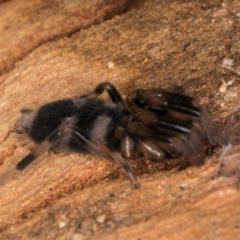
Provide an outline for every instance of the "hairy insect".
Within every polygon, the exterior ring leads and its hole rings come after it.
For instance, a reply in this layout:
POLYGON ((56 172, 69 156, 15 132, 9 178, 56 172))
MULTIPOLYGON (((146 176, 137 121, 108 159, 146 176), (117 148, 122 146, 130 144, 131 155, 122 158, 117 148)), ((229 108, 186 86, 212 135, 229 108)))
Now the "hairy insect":
POLYGON ((202 149, 202 140, 206 135, 212 145, 220 144, 224 146, 228 144, 228 142, 219 130, 206 110, 200 105, 196 99, 184 94, 184 86, 166 89, 139 89, 132 92, 129 97, 138 107, 143 109, 142 113, 138 114, 132 114, 125 103, 117 90, 111 83, 106 82, 100 84, 91 92, 76 98, 62 100, 51 102, 42 106, 37 110, 24 109, 21 111, 22 115, 19 120, 19 129, 15 132, 20 133, 27 133, 32 140, 39 144, 38 147, 22 159, 16 166, 17 170, 22 170, 43 153, 51 149, 55 151, 61 151, 84 152, 96 154, 106 159, 115 161, 125 170, 129 177, 134 188, 136 189, 140 186, 127 160, 137 156, 137 158, 143 156, 151 160, 159 162, 165 159, 166 155, 171 157, 186 156, 192 164, 198 166, 204 164, 204 155, 202 149), (111 102, 96 98, 105 91, 108 93, 111 99, 111 102))

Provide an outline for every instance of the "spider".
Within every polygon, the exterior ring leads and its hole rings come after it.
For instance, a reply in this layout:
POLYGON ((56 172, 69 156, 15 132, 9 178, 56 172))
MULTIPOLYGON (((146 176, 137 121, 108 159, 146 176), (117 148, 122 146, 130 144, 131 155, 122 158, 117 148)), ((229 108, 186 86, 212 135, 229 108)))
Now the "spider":
POLYGON ((138 107, 143 109, 143 112, 139 114, 132 114, 115 87, 110 82, 105 82, 99 84, 93 91, 79 97, 60 100, 48 103, 42 106, 37 110, 23 109, 18 122, 19 128, 15 131, 18 133, 25 133, 35 142, 39 144, 36 148, 17 163, 16 170, 22 170, 43 153, 51 149, 55 151, 66 151, 96 154, 106 159, 115 161, 125 170, 131 181, 133 188, 138 189, 140 185, 136 177, 134 176, 133 171, 127 160, 135 158, 137 159, 143 156, 151 160, 159 162, 164 160, 167 155, 171 157, 186 156, 193 165, 202 165, 204 162, 204 156, 201 147, 201 141, 206 135, 212 145, 220 144, 224 146, 228 144, 227 140, 219 130, 206 110, 200 105, 196 99, 184 94, 184 86, 165 89, 138 89, 130 93, 129 97, 138 107), (105 101, 97 98, 105 91, 109 94, 111 101, 105 101))

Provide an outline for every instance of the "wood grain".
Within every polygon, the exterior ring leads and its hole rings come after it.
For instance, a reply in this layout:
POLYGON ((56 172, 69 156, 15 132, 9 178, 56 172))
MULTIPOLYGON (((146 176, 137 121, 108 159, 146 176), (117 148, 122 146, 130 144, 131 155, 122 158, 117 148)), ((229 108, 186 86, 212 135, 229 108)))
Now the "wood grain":
MULTIPOLYGON (((43 155, 25 171, 18 173, 13 169, 16 163, 34 148, 34 144, 27 137, 14 133, 21 108, 37 108, 47 102, 67 97, 78 96, 91 90, 100 82, 111 81, 120 91, 125 99, 131 90, 138 88, 163 87, 179 84, 191 78, 196 78, 196 85, 188 90, 188 94, 196 96, 212 115, 221 129, 227 116, 238 109, 238 95, 240 88, 237 82, 223 94, 218 91, 222 82, 234 78, 234 74, 220 67, 224 58, 233 58, 235 67, 239 67, 239 19, 240 5, 238 0, 228 1, 212 0, 211 2, 191 1, 160 1, 153 0, 137 2, 124 13, 92 27, 87 27, 104 19, 108 14, 121 12, 127 1, 81 1, 33 1, 11 1, 0 3, 0 69, 3 73, 0 77, 0 109, 1 113, 0 134, 0 221, 1 239, 165 239, 238 239, 240 224, 240 197, 237 185, 237 178, 233 176, 213 179, 221 149, 218 147, 212 150, 208 146, 203 144, 207 150, 206 164, 200 168, 190 166, 186 159, 168 160, 160 164, 153 163, 146 159, 130 162, 141 184, 140 191, 133 191, 123 170, 113 163, 92 155, 56 153, 50 152, 43 155), (85 12, 86 6, 91 6, 94 10, 85 12)), ((239 138, 239 123, 235 124, 233 133, 235 138, 239 138)), ((233 149, 232 154, 239 151, 237 144, 233 149)))

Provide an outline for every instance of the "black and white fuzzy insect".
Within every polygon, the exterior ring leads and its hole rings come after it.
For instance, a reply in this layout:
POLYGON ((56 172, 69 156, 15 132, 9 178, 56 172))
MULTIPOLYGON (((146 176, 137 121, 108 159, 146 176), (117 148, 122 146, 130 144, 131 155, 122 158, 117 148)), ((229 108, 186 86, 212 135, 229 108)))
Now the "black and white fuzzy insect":
POLYGON ((166 155, 172 157, 176 157, 182 155, 186 156, 193 165, 202 165, 204 162, 204 155, 202 149, 202 140, 206 135, 212 145, 220 144, 224 146, 228 144, 228 142, 219 130, 206 110, 193 98, 183 93, 184 87, 178 87, 166 89, 151 89, 145 90, 139 89, 130 93, 129 97, 137 106, 144 109, 143 112, 137 115, 133 115, 123 101, 120 94, 112 84, 107 82, 99 84, 92 92, 76 98, 62 100, 51 102, 42 106, 37 110, 24 109, 21 111, 22 115, 19 120, 19 129, 15 132, 20 133, 27 133, 32 140, 40 145, 20 161, 15 168, 22 170, 40 155, 48 150, 61 151, 84 152, 93 153, 107 159, 112 160, 119 164, 127 173, 132 183, 133 187, 137 189, 140 186, 127 160, 136 156, 140 157, 143 156, 154 161, 160 161, 164 160, 166 155), (111 101, 106 101, 96 98, 105 91, 109 94, 111 101))

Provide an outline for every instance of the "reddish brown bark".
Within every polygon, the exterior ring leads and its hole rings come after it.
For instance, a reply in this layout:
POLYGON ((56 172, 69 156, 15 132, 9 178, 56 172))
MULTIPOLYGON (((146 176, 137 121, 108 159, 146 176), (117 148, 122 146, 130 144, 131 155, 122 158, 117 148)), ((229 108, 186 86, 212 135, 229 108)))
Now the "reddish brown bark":
MULTIPOLYGON (((43 155, 28 169, 20 174, 5 174, 35 146, 27 137, 18 135, 14 132, 20 109, 25 107, 36 108, 47 102, 67 97, 77 96, 92 90, 94 86, 103 81, 111 81, 126 98, 129 91, 137 88, 162 87, 179 84, 190 78, 196 78, 196 85, 187 92, 199 98, 200 102, 210 111, 221 129, 227 116, 238 109, 238 101, 239 85, 237 81, 223 93, 218 92, 224 78, 225 82, 238 77, 220 66, 224 58, 234 59, 234 67, 239 66, 239 18, 240 6, 239 1, 227 1, 214 0, 203 4, 199 1, 156 1, 150 0, 119 16, 69 36, 68 28, 62 24, 64 17, 57 11, 53 13, 54 4, 45 9, 44 17, 37 10, 47 2, 40 2, 36 5, 27 5, 25 1, 19 1, 12 10, 1 14, 0 29, 10 25, 12 29, 1 33, 1 39, 5 39, 5 43, 0 45, 0 60, 3 71, 9 70, 0 77, 0 108, 1 114, 0 133, 0 180, 5 176, 6 183, 0 187, 0 239, 181 239, 238 239, 240 214, 239 204, 240 196, 237 187, 237 177, 212 179, 218 165, 217 161, 222 149, 216 148, 207 155, 205 165, 200 168, 192 167, 183 159, 169 160, 161 164, 155 164, 146 159, 131 163, 142 187, 139 191, 133 191, 123 170, 115 164, 91 155, 55 153, 51 152, 43 155), (47 21, 50 26, 59 26, 58 40, 50 42, 57 32, 48 30, 44 39, 43 28, 35 28, 44 25, 47 21), (28 50, 21 48, 25 41, 28 50), (109 62, 115 63, 113 67, 109 68, 109 62), (18 20, 11 15, 18 13, 18 20), (14 34, 19 37, 11 38, 14 34), (9 36, 8 31, 13 31, 9 36)), ((232 128, 230 136, 234 141, 239 138, 239 122, 232 128)), ((81 25, 73 27, 77 17, 72 19, 70 26, 76 31, 81 25)), ((15 1, 1 3, 0 11, 8 5, 15 1)), ((109 8, 102 4, 99 12, 109 8)), ((55 0, 56 7, 65 4, 55 0)), ((236 153, 239 148, 237 144, 232 151, 236 153)))

